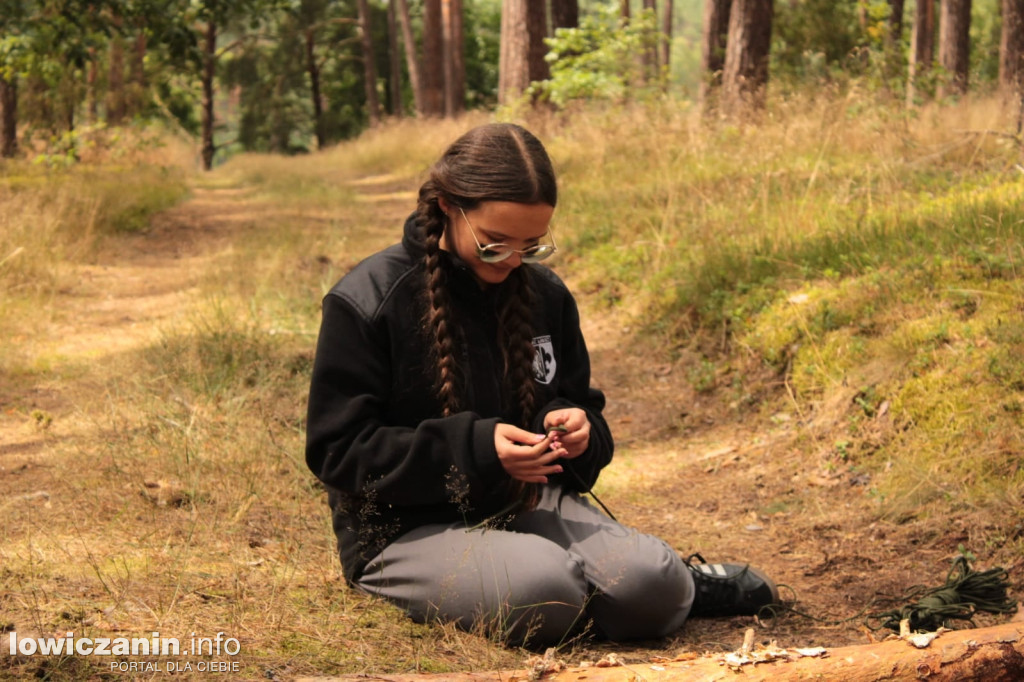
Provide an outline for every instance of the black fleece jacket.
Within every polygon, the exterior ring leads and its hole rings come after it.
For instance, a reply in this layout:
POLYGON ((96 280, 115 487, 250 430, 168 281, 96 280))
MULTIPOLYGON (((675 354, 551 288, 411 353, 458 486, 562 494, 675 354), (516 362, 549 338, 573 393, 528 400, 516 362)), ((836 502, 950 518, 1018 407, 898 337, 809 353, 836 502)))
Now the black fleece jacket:
MULTIPOLYGON (((308 466, 327 488, 345 579, 356 582, 369 560, 400 535, 424 524, 460 522, 476 524, 506 507, 511 479, 499 463, 494 444, 494 426, 501 421, 513 422, 519 409, 502 398, 503 339, 498 338, 497 307, 503 284, 481 288, 466 265, 450 252, 442 252, 442 265, 447 271, 454 320, 463 340, 458 361, 466 410, 445 418, 435 390, 431 346, 422 321, 425 297, 424 247, 413 218, 406 222, 403 241, 364 260, 338 282, 323 300, 323 315, 309 393, 306 456, 308 466)), ((519 425, 540 433, 548 411, 573 406, 585 409, 591 424, 590 445, 582 456, 561 462, 566 471, 548 479, 581 492, 589 489, 613 454, 613 439, 601 414, 605 396, 590 386, 590 365, 574 299, 559 278, 546 267, 524 264, 530 271, 536 300, 534 320, 537 410, 532 424, 519 425)))

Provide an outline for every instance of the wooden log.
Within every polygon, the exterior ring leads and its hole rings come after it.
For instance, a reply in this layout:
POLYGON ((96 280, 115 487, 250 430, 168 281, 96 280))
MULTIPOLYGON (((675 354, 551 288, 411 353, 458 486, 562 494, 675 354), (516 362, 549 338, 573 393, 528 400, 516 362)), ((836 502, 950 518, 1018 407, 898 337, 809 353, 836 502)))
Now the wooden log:
POLYGON ((995 682, 1024 680, 1024 622, 1012 622, 988 628, 942 631, 933 638, 892 639, 870 644, 815 650, 744 647, 732 654, 709 654, 692 658, 605 667, 561 667, 554 658, 535 660, 532 669, 498 672, 454 673, 420 675, 400 674, 367 674, 328 678, 304 678, 304 682, 372 680, 384 682, 526 682, 531 679, 558 682, 617 682, 681 680, 696 682, 739 680, 746 682, 821 680, 832 682, 870 682, 916 680, 939 682, 995 682), (752 662, 764 657, 766 662, 752 662))

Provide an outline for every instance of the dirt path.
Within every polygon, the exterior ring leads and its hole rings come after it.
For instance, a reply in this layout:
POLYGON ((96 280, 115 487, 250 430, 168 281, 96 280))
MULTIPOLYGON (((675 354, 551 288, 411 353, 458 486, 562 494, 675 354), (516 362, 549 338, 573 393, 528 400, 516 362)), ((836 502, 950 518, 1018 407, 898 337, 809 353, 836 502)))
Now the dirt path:
MULTIPOLYGON (((68 264, 62 278, 63 286, 48 307, 47 321, 34 337, 31 350, 40 362, 81 365, 118 353, 144 347, 158 339, 162 330, 176 323, 188 312, 198 292, 197 277, 229 238, 224 217, 241 206, 244 197, 235 191, 197 189, 192 200, 157 218, 147 233, 115 240, 99 256, 95 264, 68 264)), ((74 406, 82 404, 81 394, 92 389, 87 371, 75 381, 52 381, 28 387, 18 386, 0 387, 0 433, 0 470, 27 470, 38 464, 44 444, 72 434, 89 419, 74 406)))
MULTIPOLYGON (((601 482, 601 496, 621 521, 662 537, 682 553, 699 552, 710 561, 750 561, 789 587, 782 593, 796 608, 822 620, 784 613, 771 628, 758 630, 761 640, 777 639, 784 646, 836 646, 866 642, 872 635, 861 623, 879 595, 897 596, 915 584, 939 585, 958 546, 993 547, 992 524, 963 512, 945 519, 908 519, 902 523, 877 521, 869 480, 851 470, 830 470, 822 454, 834 432, 781 409, 770 416, 736 408, 726 389, 704 396, 693 389, 690 370, 701 360, 695 352, 680 351, 675 361, 654 356, 623 320, 580 297, 586 336, 591 349, 594 379, 610 400, 607 415, 618 441, 619 457, 601 482)), ((65 291, 54 299, 43 355, 87 362, 116 350, 139 348, 158 340, 161 330, 186 318, 199 293, 197 277, 228 245, 247 208, 244 192, 198 189, 191 200, 156 220, 149 233, 123 240, 95 264, 75 267, 65 291)), ((30 493, 38 487, 47 458, 46 444, 87 426, 90 415, 77 412, 91 386, 87 372, 72 380, 32 386, 0 386, 0 475, 18 473, 17 489, 30 493)), ((691 621, 672 646, 717 650, 734 650, 752 618, 691 621)))

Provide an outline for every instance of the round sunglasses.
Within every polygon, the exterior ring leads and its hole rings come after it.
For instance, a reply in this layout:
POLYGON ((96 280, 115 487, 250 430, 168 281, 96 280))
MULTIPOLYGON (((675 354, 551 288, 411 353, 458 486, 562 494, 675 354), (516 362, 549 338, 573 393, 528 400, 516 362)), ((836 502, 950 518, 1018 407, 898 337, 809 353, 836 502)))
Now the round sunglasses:
POLYGON ((476 256, 485 263, 495 263, 503 261, 512 256, 513 253, 519 253, 522 263, 535 263, 546 259, 557 251, 557 246, 554 242, 554 236, 549 230, 548 234, 552 239, 552 244, 538 244, 522 249, 515 249, 504 243, 494 243, 482 245, 477 236, 475 229, 466 216, 463 209, 459 207, 460 213, 469 227, 476 245, 476 256))

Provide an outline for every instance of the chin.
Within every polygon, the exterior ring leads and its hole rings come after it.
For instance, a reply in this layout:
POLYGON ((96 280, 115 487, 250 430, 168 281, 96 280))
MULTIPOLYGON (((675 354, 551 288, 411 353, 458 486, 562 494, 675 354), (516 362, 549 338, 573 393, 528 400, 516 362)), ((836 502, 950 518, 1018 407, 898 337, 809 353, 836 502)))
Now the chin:
POLYGON ((512 268, 501 268, 493 266, 489 266, 476 271, 476 275, 479 280, 486 284, 499 284, 505 281, 512 272, 512 268))

